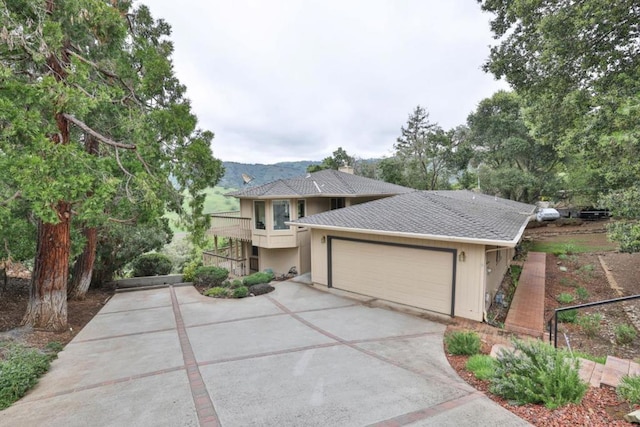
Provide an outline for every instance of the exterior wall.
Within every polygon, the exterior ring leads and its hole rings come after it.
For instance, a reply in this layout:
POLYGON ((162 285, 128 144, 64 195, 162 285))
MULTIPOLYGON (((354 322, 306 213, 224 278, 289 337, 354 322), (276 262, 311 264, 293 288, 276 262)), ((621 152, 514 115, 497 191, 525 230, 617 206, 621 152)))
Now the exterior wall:
POLYGON ((240 216, 242 217, 249 218, 253 218, 253 200, 241 199, 240 202, 240 216))
POLYGON ((298 269, 301 267, 297 264, 299 260, 298 255, 298 248, 272 249, 260 248, 259 253, 259 265, 260 271, 264 271, 266 269, 270 269, 277 275, 285 274, 288 273, 289 269, 294 266, 298 269))
POLYGON ((493 246, 486 246, 486 258, 485 262, 486 266, 486 284, 485 291, 489 296, 489 298, 485 298, 485 310, 488 310, 503 279, 508 270, 511 261, 515 254, 515 250, 512 248, 504 248, 496 251, 497 247, 493 246))
MULTIPOLYGON (((327 251, 326 236, 348 237, 369 240, 421 246, 449 248, 457 249, 455 303, 455 315, 478 321, 483 321, 486 266, 485 265, 485 245, 480 245, 407 238, 354 233, 329 231, 316 229, 311 229, 311 265, 312 281, 316 284, 327 286, 328 280, 327 251), (465 251, 464 262, 461 258, 461 251, 465 251)), ((359 259, 353 259, 352 263, 357 263, 359 259)), ((420 277, 415 277, 416 283, 420 280, 420 277)))

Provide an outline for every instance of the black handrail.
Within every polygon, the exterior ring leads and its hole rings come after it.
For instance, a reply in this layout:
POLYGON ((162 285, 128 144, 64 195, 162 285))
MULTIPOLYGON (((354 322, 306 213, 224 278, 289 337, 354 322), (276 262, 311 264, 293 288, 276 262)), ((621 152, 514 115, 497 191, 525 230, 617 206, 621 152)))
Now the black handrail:
POLYGON ((640 295, 632 295, 634 296, 621 297, 613 299, 606 300, 595 302, 582 304, 566 307, 555 309, 553 318, 550 318, 548 322, 549 332, 549 341, 551 342, 553 336, 554 347, 557 348, 558 313, 561 312, 575 309, 579 309, 603 305, 635 299, 639 299, 640 295), (551 332, 551 326, 552 320, 554 323, 554 331, 552 336, 551 332))

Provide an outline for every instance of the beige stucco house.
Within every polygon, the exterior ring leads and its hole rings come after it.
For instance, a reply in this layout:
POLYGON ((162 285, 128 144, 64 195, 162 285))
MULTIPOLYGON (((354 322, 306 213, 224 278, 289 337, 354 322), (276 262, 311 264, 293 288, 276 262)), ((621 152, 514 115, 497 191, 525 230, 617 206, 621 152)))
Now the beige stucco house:
POLYGON ((288 223, 310 215, 357 205, 366 202, 414 191, 413 189, 355 175, 352 168, 346 167, 339 170, 324 170, 288 179, 279 180, 259 186, 247 188, 228 194, 239 199, 241 211, 211 214, 212 225, 207 234, 214 238, 215 249, 204 254, 205 265, 222 265, 237 275, 245 275, 255 271, 270 269, 278 275, 288 273, 293 267, 299 273, 311 272, 311 260, 310 229, 288 223))
POLYGON ((515 253, 515 249, 534 210, 535 206, 466 191, 414 191, 392 197, 292 220, 290 224, 303 231, 310 244, 311 260, 311 279, 314 284, 373 297, 442 314, 482 321, 515 253))

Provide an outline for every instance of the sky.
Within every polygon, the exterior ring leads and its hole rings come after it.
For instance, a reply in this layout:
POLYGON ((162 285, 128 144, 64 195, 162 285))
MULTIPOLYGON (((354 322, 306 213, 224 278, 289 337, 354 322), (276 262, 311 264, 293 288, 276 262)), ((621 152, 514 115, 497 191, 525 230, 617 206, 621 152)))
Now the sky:
POLYGON ((174 47, 173 63, 177 77, 185 85, 200 127, 214 132, 213 155, 224 161, 270 164, 283 161, 321 160, 340 147, 358 159, 393 155, 393 146, 411 112, 419 104, 429 112, 429 119, 446 130, 464 123, 481 100, 508 86, 480 69, 493 42, 489 27, 490 15, 482 13, 477 2, 472 0, 183 0, 141 0, 156 19, 161 18, 171 24, 174 47))

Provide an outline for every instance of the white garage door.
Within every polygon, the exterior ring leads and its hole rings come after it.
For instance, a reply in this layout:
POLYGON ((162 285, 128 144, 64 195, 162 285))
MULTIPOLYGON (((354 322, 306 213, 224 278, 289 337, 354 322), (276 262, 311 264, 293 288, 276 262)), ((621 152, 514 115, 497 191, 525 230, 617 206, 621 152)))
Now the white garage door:
POLYGON ((439 250, 384 244, 373 242, 345 240, 333 237, 331 241, 331 257, 329 270, 330 284, 334 288, 357 293, 441 313, 452 315, 453 283, 453 266, 454 254, 452 250, 443 251, 439 250))

